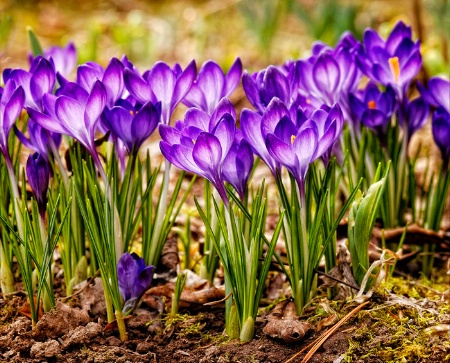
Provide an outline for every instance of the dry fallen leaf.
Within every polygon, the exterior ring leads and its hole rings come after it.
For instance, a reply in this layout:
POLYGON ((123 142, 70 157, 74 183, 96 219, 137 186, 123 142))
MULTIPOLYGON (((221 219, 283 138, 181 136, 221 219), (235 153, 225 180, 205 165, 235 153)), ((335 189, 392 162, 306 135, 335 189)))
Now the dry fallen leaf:
POLYGON ((297 342, 304 338, 313 328, 313 326, 307 322, 301 321, 299 319, 295 312, 295 305, 293 300, 289 299, 283 301, 275 306, 272 312, 268 317, 268 324, 263 328, 264 333, 273 338, 278 338, 289 343, 297 342))

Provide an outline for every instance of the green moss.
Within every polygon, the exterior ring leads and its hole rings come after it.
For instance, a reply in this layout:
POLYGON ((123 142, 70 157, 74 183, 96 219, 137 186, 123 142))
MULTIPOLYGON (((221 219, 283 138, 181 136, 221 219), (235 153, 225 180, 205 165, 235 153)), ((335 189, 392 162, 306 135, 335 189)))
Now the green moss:
POLYGON ((348 363, 357 361, 362 359, 366 362, 377 362, 382 361, 386 363, 426 362, 437 352, 447 353, 443 361, 450 360, 450 342, 437 333, 430 333, 427 328, 443 323, 450 324, 450 302, 442 298, 442 293, 449 287, 442 284, 432 283, 428 281, 417 283, 397 278, 389 280, 382 285, 375 294, 380 301, 372 305, 370 309, 360 311, 351 321, 358 327, 349 341, 349 347, 344 361, 348 363))

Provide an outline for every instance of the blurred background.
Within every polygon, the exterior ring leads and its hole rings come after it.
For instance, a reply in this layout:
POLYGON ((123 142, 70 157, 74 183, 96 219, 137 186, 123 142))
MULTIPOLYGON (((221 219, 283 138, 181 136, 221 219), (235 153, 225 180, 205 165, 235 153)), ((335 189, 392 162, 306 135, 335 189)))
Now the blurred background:
POLYGON ((238 55, 246 68, 250 73, 272 64, 280 64, 289 59, 301 58, 307 56, 313 41, 318 40, 334 45, 345 30, 350 30, 360 40, 366 27, 377 28, 384 37, 399 19, 414 27, 415 37, 421 38, 425 75, 449 74, 450 0, 242 0, 212 0, 208 1, 190 0, 145 1, 141 0, 102 0, 98 1, 76 0, 45 1, 37 0, 0 0, 0 70, 9 67, 28 67, 29 44, 26 27, 31 26, 39 38, 44 48, 54 45, 63 45, 72 40, 77 46, 79 63, 94 60, 105 66, 111 57, 120 57, 124 54, 142 70, 150 67, 154 62, 161 60, 171 63, 178 62, 184 67, 191 59, 196 59, 198 65, 209 59, 213 59, 227 69, 238 55))

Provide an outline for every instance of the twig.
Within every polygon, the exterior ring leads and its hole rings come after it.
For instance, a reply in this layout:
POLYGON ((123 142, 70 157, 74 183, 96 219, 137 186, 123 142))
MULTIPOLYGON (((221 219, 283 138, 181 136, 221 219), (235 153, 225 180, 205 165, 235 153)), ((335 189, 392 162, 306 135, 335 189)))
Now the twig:
POLYGON ((345 285, 355 290, 359 291, 360 289, 361 288, 357 286, 346 282, 335 277, 334 277, 331 275, 316 269, 315 272, 320 275, 322 275, 337 282, 345 285))
POLYGON ((323 334, 317 339, 287 360, 285 363, 290 363, 300 355, 303 351, 307 349, 312 345, 314 346, 311 349, 301 362, 302 363, 307 363, 314 354, 329 337, 333 334, 344 324, 355 314, 370 302, 366 301, 355 308, 342 319, 335 325, 333 327, 323 334))
POLYGON ((206 306, 210 306, 219 304, 226 301, 227 300, 232 296, 232 292, 231 291, 228 295, 223 298, 223 299, 211 302, 204 303, 203 305, 206 306))

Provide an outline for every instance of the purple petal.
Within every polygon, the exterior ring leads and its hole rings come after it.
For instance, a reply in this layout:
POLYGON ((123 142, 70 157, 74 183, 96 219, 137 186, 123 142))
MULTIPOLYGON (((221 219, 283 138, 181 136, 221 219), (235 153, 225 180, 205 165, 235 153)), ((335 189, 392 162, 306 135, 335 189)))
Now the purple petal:
POLYGON ((267 108, 262 117, 261 125, 261 129, 263 137, 269 133, 273 133, 277 125, 281 119, 285 116, 289 117, 290 114, 284 103, 278 98, 274 98, 270 103, 267 108))
POLYGON ((213 61, 208 61, 204 63, 198 75, 197 82, 198 85, 202 90, 206 100, 207 106, 207 110, 208 114, 211 114, 217 105, 219 101, 223 96, 223 91, 225 83, 225 77, 223 71, 217 63, 213 61))
POLYGON ((450 114, 450 81, 438 77, 434 77, 429 80, 428 85, 430 91, 437 104, 433 103, 434 107, 440 106, 444 108, 450 114))
POLYGON ((53 67, 49 61, 42 57, 39 62, 36 69, 33 74, 30 81, 30 90, 34 100, 40 105, 42 97, 46 93, 52 93, 55 84, 56 78, 55 72, 53 67))
POLYGON ((420 70, 422 66, 422 58, 419 50, 416 50, 407 61, 405 65, 401 70, 399 78, 399 84, 403 85, 407 84, 417 75, 420 70))
POLYGON ((265 108, 262 104, 260 99, 259 90, 255 81, 247 72, 244 72, 242 79, 242 83, 244 91, 248 99, 253 106, 258 112, 263 113, 265 108))
POLYGON ((326 94, 330 94, 336 91, 339 84, 340 78, 340 74, 339 67, 337 63, 330 54, 324 54, 319 57, 313 67, 313 76, 318 89, 326 94))
POLYGON ((168 125, 160 124, 159 125, 159 132, 162 140, 166 142, 166 143, 170 145, 179 144, 181 135, 180 131, 168 125))
POLYGON ((290 119, 289 117, 285 116, 284 116, 277 125, 274 131, 275 136, 276 136, 283 141, 288 144, 292 142, 292 137, 296 135, 298 131, 298 129, 290 119))
POLYGON ((142 107, 132 121, 131 135, 132 139, 135 143, 135 149, 139 148, 144 141, 151 135, 158 125, 160 117, 160 114, 155 108, 151 102, 149 102, 142 107))
POLYGON ((443 160, 448 163, 450 160, 450 115, 442 106, 434 112, 432 122, 432 130, 435 141, 441 152, 443 160))
POLYGON ((184 119, 184 123, 185 127, 189 127, 191 126, 196 127, 203 130, 204 131, 209 132, 209 126, 210 118, 207 113, 196 108, 190 108, 186 113, 184 119))
POLYGON ((77 83, 84 89, 88 92, 90 92, 92 86, 96 79, 101 79, 104 72, 103 68, 99 65, 93 62, 88 62, 90 63, 84 64, 79 66, 77 70, 77 83))
POLYGON ((27 111, 31 119, 40 125, 40 126, 49 131, 63 134, 67 134, 67 130, 59 123, 59 121, 53 118, 52 117, 30 108, 27 108, 27 111))
POLYGON ((124 253, 120 258, 117 265, 117 269, 119 290, 125 301, 137 296, 134 295, 135 290, 134 289, 135 284, 139 277, 139 271, 138 264, 134 258, 128 253, 124 253))
MULTIPOLYGON (((83 105, 79 102, 66 96, 60 96, 56 101, 56 114, 63 127, 67 130, 65 133, 69 133, 69 135, 81 142, 84 146, 88 148, 92 146, 91 141, 88 135, 87 130, 85 126, 84 120, 85 112, 83 105)), ((37 120, 34 121, 38 122, 37 120)))
MULTIPOLYGON (((2 127, 5 131, 9 132, 12 126, 20 115, 21 111, 22 111, 25 100, 25 93, 22 87, 20 85, 12 94, 3 111, 3 123, 2 127)), ((1 114, 0 117, 1 119, 1 114)))
POLYGON ((273 98, 277 97, 283 102, 288 105, 290 102, 290 87, 286 77, 279 69, 274 66, 269 66, 266 71, 264 77, 264 82, 261 88, 260 93, 262 101, 266 104, 269 104, 273 98))
POLYGON ((312 127, 306 127, 298 133, 294 141, 292 146, 293 150, 297 157, 300 165, 299 175, 304 179, 309 165, 317 156, 318 138, 317 131, 312 127))
POLYGON ((178 77, 174 86, 171 104, 171 112, 185 96, 189 91, 195 79, 196 75, 196 65, 193 59, 188 65, 184 71, 178 77))
POLYGON ((94 85, 90 94, 88 100, 86 104, 86 113, 87 119, 85 119, 86 127, 92 135, 95 132, 94 127, 95 124, 104 110, 106 103, 106 91, 101 81, 97 80, 94 85))
POLYGON ((225 78, 225 87, 223 92, 223 96, 226 97, 230 96, 233 92, 238 86, 241 79, 242 73, 242 63, 239 57, 234 61, 225 78))
POLYGON ((102 80, 102 82, 107 92, 108 98, 108 104, 111 106, 120 98, 123 92, 124 86, 123 73, 124 67, 122 63, 116 58, 112 58, 110 62, 105 70, 102 80))
POLYGON ((362 115, 361 120, 361 121, 364 125, 368 127, 373 128, 381 127, 386 125, 389 119, 386 114, 381 111, 382 110, 374 109, 366 109, 362 115))
POLYGON ((405 39, 411 39, 412 35, 411 28, 406 26, 402 21, 399 21, 394 28, 386 41, 386 47, 387 51, 391 54, 395 54, 394 53, 400 43, 405 39))
POLYGON ((372 53, 371 52, 374 47, 380 47, 384 48, 385 43, 384 40, 380 37, 378 33, 372 29, 366 29, 366 30, 363 37, 363 41, 368 53, 372 53))
POLYGON ((253 154, 249 144, 244 139, 239 143, 234 143, 231 148, 224 161, 222 170, 225 181, 229 182, 238 192, 242 199, 253 165, 253 154))
POLYGON ((236 128, 235 119, 231 115, 227 113, 222 118, 213 131, 214 136, 219 140, 221 146, 222 160, 225 158, 230 148, 233 143, 235 136, 236 128))
POLYGON ((199 168, 203 170, 208 171, 213 175, 215 174, 220 175, 219 167, 221 167, 222 157, 222 151, 221 144, 217 137, 205 132, 201 133, 197 139, 192 152, 193 159, 199 168))
POLYGON ((141 270, 138 276, 138 278, 135 282, 133 295, 137 297, 141 297, 150 287, 152 281, 153 273, 154 266, 148 266, 141 270))
POLYGON ((425 125, 428 119, 429 115, 429 106, 422 98, 418 98, 409 103, 407 111, 408 128, 409 132, 409 137, 411 137, 413 133, 425 125))
POLYGON ((126 68, 123 73, 125 86, 132 96, 138 100, 139 102, 143 104, 149 101, 155 101, 150 87, 144 79, 136 72, 128 68, 126 68))
POLYGON ((188 107, 190 108, 194 107, 198 108, 203 111, 207 112, 208 109, 205 97, 200 87, 195 83, 193 83, 189 91, 184 98, 182 102, 188 107))
POLYGON ((295 170, 297 160, 294 152, 293 151, 292 146, 286 143, 273 134, 269 133, 266 137, 266 143, 267 149, 270 155, 274 158, 280 163, 292 171, 295 170))
POLYGON ((236 113, 235 109, 233 105, 229 99, 224 97, 219 102, 211 116, 209 123, 208 131, 211 132, 216 126, 220 121, 224 115, 229 114, 232 118, 236 119, 236 113))

